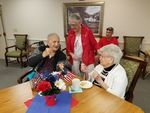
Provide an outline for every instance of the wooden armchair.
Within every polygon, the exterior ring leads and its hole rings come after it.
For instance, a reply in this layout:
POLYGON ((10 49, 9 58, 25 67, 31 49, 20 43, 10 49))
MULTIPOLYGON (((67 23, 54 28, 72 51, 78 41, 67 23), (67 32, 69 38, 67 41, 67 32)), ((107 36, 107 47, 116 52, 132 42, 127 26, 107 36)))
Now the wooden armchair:
POLYGON ((143 63, 145 63, 145 61, 143 61, 136 59, 124 56, 121 60, 120 64, 123 66, 127 74, 128 80, 128 84, 126 89, 125 100, 130 101, 128 102, 132 102, 133 98, 133 92, 139 77, 142 71, 143 63))
POLYGON ((27 40, 27 36, 29 35, 25 34, 14 34, 16 41, 15 45, 4 48, 6 49, 5 56, 6 66, 8 66, 8 63, 11 62, 8 58, 17 58, 18 63, 22 64, 21 65, 22 68, 24 66, 23 61, 23 57, 26 57, 26 62, 27 60, 27 54, 28 56, 27 49, 28 44, 27 40), (20 58, 20 62, 19 60, 20 58), (13 48, 15 49, 12 49, 13 48))
POLYGON ((124 51, 124 56, 126 56, 136 59, 146 62, 144 64, 143 62, 142 70, 143 75, 142 73, 142 75, 143 79, 146 73, 146 65, 147 67, 146 59, 147 55, 141 50, 142 44, 142 42, 144 38, 143 36, 123 36, 124 40, 124 48, 123 53, 124 51))

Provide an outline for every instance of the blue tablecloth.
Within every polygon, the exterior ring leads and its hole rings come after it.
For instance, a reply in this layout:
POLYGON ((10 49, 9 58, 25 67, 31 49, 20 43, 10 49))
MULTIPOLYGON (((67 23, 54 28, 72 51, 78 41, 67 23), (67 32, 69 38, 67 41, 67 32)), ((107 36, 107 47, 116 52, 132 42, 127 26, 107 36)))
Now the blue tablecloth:
POLYGON ((61 93, 56 95, 56 105, 52 106, 48 106, 46 105, 44 96, 42 96, 36 95, 31 105, 28 109, 26 113, 70 113, 71 99, 71 94, 68 92, 61 92, 61 93))

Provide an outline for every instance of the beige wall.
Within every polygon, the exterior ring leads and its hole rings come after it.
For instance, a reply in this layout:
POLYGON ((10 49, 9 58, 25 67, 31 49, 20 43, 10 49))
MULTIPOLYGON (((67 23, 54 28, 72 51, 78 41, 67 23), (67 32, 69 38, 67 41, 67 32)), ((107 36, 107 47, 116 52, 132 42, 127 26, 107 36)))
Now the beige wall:
MULTIPOLYGON (((55 32, 59 34, 61 38, 61 41, 64 41, 64 37, 63 12, 63 3, 66 2, 77 2, 77 0, 0 0, 1 5, 2 3, 3 9, 3 14, 6 31, 8 40, 11 43, 14 38, 13 35, 15 33, 27 33, 29 34, 29 38, 32 42, 38 40, 46 40, 47 35, 52 32, 55 32)), ((144 36, 145 38, 143 42, 143 50, 150 48, 150 38, 149 40, 150 34, 149 30, 150 28, 150 13, 147 11, 150 11, 150 0, 101 0, 105 2, 104 12, 103 31, 103 35, 105 35, 105 29, 109 26, 113 26, 115 29, 114 35, 120 36, 119 37, 120 46, 122 47, 123 41, 122 35, 137 35, 144 36)), ((100 0, 85 0, 85 2, 98 1, 102 1, 100 0)), ((4 52, 0 53, 0 58, 3 58, 3 53, 4 52)), ((5 45, 0 44, 0 48, 5 45)), ((3 39, 2 42, 0 39, 1 43, 5 44, 4 43, 3 39)), ((0 51, 4 51, 4 48, 3 50, 0 51)))

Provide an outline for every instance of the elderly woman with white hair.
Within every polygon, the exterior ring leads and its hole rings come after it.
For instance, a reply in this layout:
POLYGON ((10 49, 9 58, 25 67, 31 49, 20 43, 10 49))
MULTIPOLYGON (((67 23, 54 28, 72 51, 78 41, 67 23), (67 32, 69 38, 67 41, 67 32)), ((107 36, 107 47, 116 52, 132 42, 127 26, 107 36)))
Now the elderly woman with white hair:
POLYGON ((93 81, 95 82, 107 91, 113 94, 122 98, 124 98, 125 93, 128 82, 127 78, 126 73, 123 67, 119 64, 120 60, 121 59, 123 54, 120 48, 117 46, 113 44, 109 44, 101 48, 98 52, 100 56, 99 55, 100 64, 96 66, 92 72, 91 73, 87 73, 86 70, 86 66, 85 68, 83 64, 81 67, 81 69, 84 73, 85 72, 86 79, 90 80, 92 83, 93 81))
POLYGON ((30 67, 32 67, 36 68, 36 69, 39 73, 43 74, 47 73, 45 74, 53 73, 51 72, 56 71, 57 63, 61 61, 65 61, 66 60, 66 56, 60 49, 60 40, 59 36, 55 33, 52 33, 48 35, 47 39, 47 43, 48 45, 43 47, 43 49, 37 48, 34 53, 33 52, 29 59, 29 63, 28 61, 30 67))

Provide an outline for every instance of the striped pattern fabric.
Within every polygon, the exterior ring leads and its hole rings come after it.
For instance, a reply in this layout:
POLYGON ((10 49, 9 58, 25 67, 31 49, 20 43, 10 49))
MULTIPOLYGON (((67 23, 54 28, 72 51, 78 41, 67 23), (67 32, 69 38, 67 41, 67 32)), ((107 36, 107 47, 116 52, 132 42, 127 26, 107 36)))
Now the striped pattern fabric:
POLYGON ((32 78, 31 82, 32 84, 32 88, 35 89, 36 89, 36 88, 40 81, 42 81, 44 79, 42 74, 36 73, 36 75, 32 78))
POLYGON ((76 75, 72 73, 69 71, 68 70, 67 75, 66 74, 63 78, 64 81, 65 79, 65 82, 69 82, 73 80, 72 79, 76 78, 76 75))

